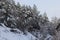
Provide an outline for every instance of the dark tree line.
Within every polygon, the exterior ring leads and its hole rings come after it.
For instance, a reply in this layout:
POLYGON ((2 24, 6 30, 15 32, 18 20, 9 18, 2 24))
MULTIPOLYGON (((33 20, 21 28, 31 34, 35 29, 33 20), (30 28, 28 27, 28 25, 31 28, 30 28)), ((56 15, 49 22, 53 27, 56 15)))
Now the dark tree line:
MULTIPOLYGON (((38 32, 36 31, 40 32, 45 35, 47 33, 45 32, 49 33, 51 35, 53 35, 55 32, 54 26, 55 28, 54 23, 50 22, 45 11, 44 14, 40 14, 40 13, 37 9, 36 5, 32 6, 34 7, 23 5, 22 7, 19 3, 15 4, 16 3, 12 0, 8 0, 4 1, 6 0, 1 0, 0 3, 0 23, 4 23, 7 27, 14 29, 12 28, 16 28, 24 32, 27 31, 32 33, 33 31, 38 32), (44 30, 48 30, 48 31, 44 32, 46 31, 44 30), (53 31, 54 31, 54 32, 53 33, 53 31)), ((58 29, 60 25, 60 23, 57 28, 55 29, 58 29)))

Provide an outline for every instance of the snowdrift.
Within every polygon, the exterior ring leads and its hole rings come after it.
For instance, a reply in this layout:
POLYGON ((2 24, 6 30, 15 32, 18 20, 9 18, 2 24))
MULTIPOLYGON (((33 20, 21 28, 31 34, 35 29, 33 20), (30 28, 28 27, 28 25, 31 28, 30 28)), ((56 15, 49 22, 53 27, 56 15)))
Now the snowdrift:
POLYGON ((31 34, 27 32, 27 35, 23 35, 23 32, 22 32, 17 29, 14 30, 16 30, 21 33, 18 33, 10 32, 10 28, 7 28, 3 23, 0 27, 0 40, 35 40, 36 38, 31 34))

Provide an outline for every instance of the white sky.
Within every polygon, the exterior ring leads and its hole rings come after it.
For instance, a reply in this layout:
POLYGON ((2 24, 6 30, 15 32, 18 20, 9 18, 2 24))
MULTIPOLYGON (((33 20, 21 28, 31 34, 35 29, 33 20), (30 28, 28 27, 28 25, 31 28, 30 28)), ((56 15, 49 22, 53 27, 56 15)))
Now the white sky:
POLYGON ((28 5, 33 6, 35 3, 38 9, 41 13, 42 14, 46 11, 47 14, 49 18, 50 19, 55 16, 59 18, 60 16, 60 0, 15 0, 16 2, 20 2, 21 5, 28 5))

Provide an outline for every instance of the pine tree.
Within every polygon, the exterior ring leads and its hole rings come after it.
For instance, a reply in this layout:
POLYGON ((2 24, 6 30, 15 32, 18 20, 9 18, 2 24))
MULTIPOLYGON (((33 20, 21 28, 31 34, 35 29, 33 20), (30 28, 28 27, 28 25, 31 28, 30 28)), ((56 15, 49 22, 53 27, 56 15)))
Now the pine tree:
POLYGON ((38 10, 37 12, 37 8, 35 4, 34 3, 33 10, 32 9, 34 16, 38 16, 39 12, 38 10))
POLYGON ((43 17, 43 22, 45 22, 45 23, 49 21, 48 17, 47 16, 46 12, 44 12, 43 17))
POLYGON ((18 9, 19 8, 21 7, 21 6, 19 2, 17 4, 18 9))

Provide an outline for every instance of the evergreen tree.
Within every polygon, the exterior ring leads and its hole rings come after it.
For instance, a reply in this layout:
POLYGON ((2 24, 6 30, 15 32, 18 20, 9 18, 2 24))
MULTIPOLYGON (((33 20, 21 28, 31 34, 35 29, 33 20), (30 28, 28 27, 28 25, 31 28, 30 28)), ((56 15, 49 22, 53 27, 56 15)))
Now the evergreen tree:
MULTIPOLYGON (((18 2, 16 6, 15 3, 13 0, 7 0, 5 1, 5 0, 3 0, 3 1, 1 0, 2 2, 0 2, 1 4, 0 4, 0 18, 2 18, 4 22, 2 22, 6 24, 6 26, 8 26, 9 28, 18 28, 20 30, 26 33, 25 31, 28 31, 31 32, 33 35, 36 34, 36 33, 40 35, 41 32, 43 36, 42 38, 42 40, 44 40, 43 37, 46 38, 47 34, 53 35, 54 33, 53 32, 55 32, 54 29, 52 28, 54 26, 53 23, 50 23, 48 18, 46 12, 43 15, 39 15, 39 11, 37 9, 36 5, 33 6, 33 8, 31 6, 26 6, 24 5, 22 6, 18 2), (48 28, 45 28, 45 27, 48 27, 48 28), (45 24, 47 24, 46 26, 45 24), (50 26, 51 28, 49 28, 50 26), (41 30, 43 30, 41 31, 41 30), (50 31, 48 32, 48 31, 50 31), (4 2, 4 3, 3 3, 4 2), (2 17, 3 17, 3 18, 2 17), (53 30, 52 29, 53 29, 53 30), (32 33, 33 32, 33 33, 32 33), (39 32, 39 33, 38 32, 39 32), (46 34, 46 35, 45 35, 46 34)), ((54 21, 57 21, 54 19, 54 21)), ((38 35, 36 35, 38 37, 38 35)), ((1 19, 0 20, 1 21, 1 19)), ((60 21, 60 20, 59 20, 60 21)), ((40 36, 39 37, 40 37, 40 36)))
POLYGON ((46 12, 44 12, 43 17, 43 22, 48 22, 49 20, 47 16, 46 12))
POLYGON ((51 21, 54 23, 57 23, 58 19, 57 17, 53 17, 51 21))
POLYGON ((19 2, 17 4, 18 9, 19 8, 21 7, 21 6, 19 2))
POLYGON ((34 16, 38 16, 39 12, 38 10, 37 12, 37 8, 35 4, 34 3, 33 10, 32 9, 34 16))

